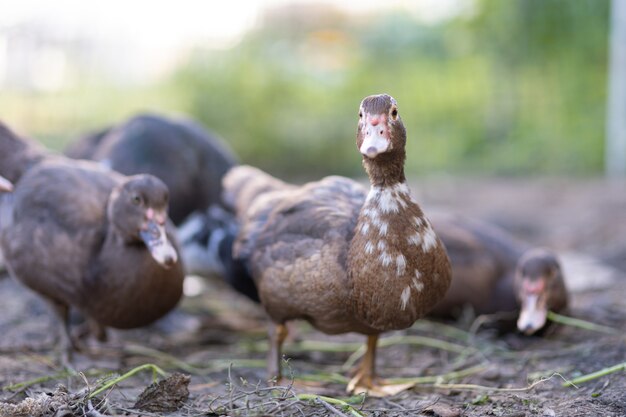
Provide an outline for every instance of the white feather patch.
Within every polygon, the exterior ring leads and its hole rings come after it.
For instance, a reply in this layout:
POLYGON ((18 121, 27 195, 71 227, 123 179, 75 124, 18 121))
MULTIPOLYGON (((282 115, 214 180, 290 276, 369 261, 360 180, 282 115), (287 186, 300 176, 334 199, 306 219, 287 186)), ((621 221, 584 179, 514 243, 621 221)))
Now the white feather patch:
POLYGON ((365 246, 365 250, 366 254, 373 254, 374 250, 374 246, 371 241, 368 241, 365 246))
POLYGON ((382 188, 381 187, 373 186, 375 187, 371 187, 366 199, 366 203, 371 201, 372 200, 376 199, 382 190, 382 188))
POLYGON ((437 245, 437 237, 435 233, 429 223, 424 229, 422 237, 423 242, 422 243, 422 248, 423 252, 428 252, 437 245))
POLYGON ((394 186, 394 190, 399 194, 403 194, 408 195, 410 194, 410 191, 408 186, 406 183, 402 182, 403 183, 399 183, 394 186))
POLYGON ((385 267, 389 266, 392 262, 392 257, 386 252, 382 252, 379 256, 379 260, 381 263, 383 267, 385 267))
POLYGON ((406 286, 402 292, 401 297, 401 310, 405 310, 411 295, 411 291, 410 286, 406 286))
POLYGON ((415 277, 412 279, 412 283, 414 288, 417 292, 421 292, 423 290, 424 286, 423 282, 421 280, 422 276, 419 270, 415 269, 414 272, 415 277))
POLYGON ((400 209, 398 200, 394 194, 395 194, 392 189, 386 188, 381 192, 378 200, 378 204, 380 208, 383 213, 397 213, 400 209))
POLYGON ((407 238, 408 243, 414 245, 420 245, 422 241, 422 237, 420 233, 419 232, 415 232, 415 233, 407 238))
POLYGON ((420 292, 423 290, 424 286, 424 284, 416 279, 415 277, 412 281, 414 289, 418 292, 420 292))
POLYGON ((381 221, 378 226, 379 226, 379 235, 381 236, 385 236, 387 235, 388 227, 388 223, 386 222, 381 221))
POLYGON ((378 210, 374 207, 369 208, 365 209, 365 213, 366 215, 370 220, 372 223, 377 224, 380 220, 380 214, 378 210))
POLYGON ((404 273, 406 268, 406 258, 401 254, 399 254, 396 258, 397 271, 397 275, 401 277, 404 273))

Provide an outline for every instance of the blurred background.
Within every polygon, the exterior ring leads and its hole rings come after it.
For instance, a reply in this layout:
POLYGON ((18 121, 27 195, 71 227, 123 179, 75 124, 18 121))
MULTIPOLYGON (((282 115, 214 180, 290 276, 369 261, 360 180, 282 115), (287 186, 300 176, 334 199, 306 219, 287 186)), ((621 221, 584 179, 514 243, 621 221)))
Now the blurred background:
POLYGON ((152 1, 4 0, 0 14, 0 118, 18 131, 59 150, 76 137, 144 111, 183 114, 198 120, 226 140, 242 160, 283 176, 312 177, 325 174, 364 175, 354 145, 359 100, 369 94, 387 92, 397 99, 409 136, 407 172, 414 175, 599 176, 607 170, 607 130, 611 0, 421 0, 299 1, 273 0, 213 2, 200 0, 152 1))

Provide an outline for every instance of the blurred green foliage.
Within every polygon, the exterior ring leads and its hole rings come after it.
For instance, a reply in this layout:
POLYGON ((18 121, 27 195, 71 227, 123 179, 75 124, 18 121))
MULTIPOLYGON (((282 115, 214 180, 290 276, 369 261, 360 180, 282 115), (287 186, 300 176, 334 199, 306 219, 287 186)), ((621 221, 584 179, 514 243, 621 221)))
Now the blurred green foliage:
MULTIPOLYGON (((361 175, 362 171, 354 142, 359 101, 368 94, 387 92, 396 98, 409 135, 407 170, 411 173, 560 174, 594 174, 602 170, 606 91, 609 0, 477 0, 473 12, 436 24, 423 24, 407 13, 394 12, 356 19, 324 6, 302 5, 279 9, 265 15, 262 24, 231 49, 221 51, 197 49, 190 59, 171 78, 153 87, 138 89, 119 89, 89 85, 51 97, 37 97, 29 111, 57 120, 57 130, 42 122, 33 131, 58 147, 81 129, 96 128, 144 108, 185 113, 201 122, 227 140, 242 160, 280 175, 309 176, 328 174, 361 175)), ((32 98, 0 96, 0 111, 9 111, 21 99, 30 107, 32 98)))

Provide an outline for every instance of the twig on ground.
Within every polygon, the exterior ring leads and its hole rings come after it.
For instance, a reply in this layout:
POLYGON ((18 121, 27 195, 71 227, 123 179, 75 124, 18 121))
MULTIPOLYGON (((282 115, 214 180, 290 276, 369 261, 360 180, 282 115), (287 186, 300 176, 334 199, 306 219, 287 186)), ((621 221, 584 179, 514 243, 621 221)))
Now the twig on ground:
POLYGON ((576 386, 576 384, 581 384, 603 376, 613 373, 626 370, 626 362, 606 368, 601 369, 601 370, 572 379, 563 383, 562 386, 567 387, 572 386, 576 386))
MULTIPOLYGON (((461 345, 434 338, 419 336, 393 336, 379 340, 378 347, 386 347, 396 345, 414 345, 434 348, 455 353, 475 352, 475 348, 461 345)), ((365 353, 365 346, 361 344, 357 350, 351 355, 342 366, 342 370, 347 370, 353 366, 359 358, 361 358, 365 353)))
POLYGON ((149 357, 193 375, 205 375, 212 372, 228 369, 229 365, 236 365, 244 367, 248 367, 261 368, 265 366, 265 361, 261 359, 218 359, 207 361, 204 366, 195 365, 181 360, 170 354, 151 348, 135 344, 124 347, 124 351, 129 354, 144 356, 149 357))
POLYGON ((132 369, 123 375, 113 379, 109 381, 88 395, 88 398, 92 398, 97 395, 119 383, 144 370, 148 369, 152 370, 153 374, 153 380, 156 380, 156 375, 167 376, 167 373, 157 366, 153 364, 144 364, 132 369))
MULTIPOLYGON (((50 375, 45 375, 34 379, 18 383, 6 385, 0 388, 0 390, 13 391, 19 391, 34 385, 54 380, 57 380, 68 377, 74 377, 82 374, 67 369, 50 375)), ((110 371, 107 370, 90 369, 90 370, 84 372, 89 376, 97 376, 110 371)))
POLYGON ((348 411, 352 415, 356 417, 363 417, 363 415, 357 411, 354 407, 345 401, 338 399, 330 397, 313 394, 298 394, 297 398, 301 400, 307 400, 311 401, 312 400, 317 401, 320 399, 330 404, 339 405, 348 411))
POLYGON ((346 415, 338 410, 330 404, 321 398, 317 396, 316 401, 333 414, 342 417, 347 417, 346 415))
POLYGON ((526 392, 531 390, 537 386, 550 380, 554 377, 557 376, 567 382, 570 382, 560 374, 554 373, 549 377, 540 379, 525 387, 511 388, 505 388, 491 387, 473 384, 433 384, 432 387, 436 388, 451 389, 455 390, 478 391, 510 392, 526 392))
POLYGON ((438 322, 435 322, 428 320, 423 319, 418 321, 410 328, 413 329, 425 331, 430 331, 441 335, 446 336, 466 342, 469 340, 470 336, 469 332, 447 324, 438 322))
POLYGON ((66 370, 59 372, 54 374, 41 376, 30 380, 18 383, 6 385, 1 388, 1 390, 13 391, 18 390, 24 389, 36 384, 58 379, 74 375, 72 372, 66 370))
POLYGON ((550 321, 568 326, 575 327, 598 332, 615 335, 620 333, 620 331, 614 328, 575 318, 562 315, 549 311, 547 317, 550 321))
POLYGON ((462 370, 450 372, 445 374, 428 376, 417 377, 407 378, 394 378, 389 380, 390 382, 395 383, 412 383, 416 385, 427 384, 432 383, 436 384, 444 381, 448 381, 454 379, 460 378, 471 375, 484 371, 487 368, 483 365, 477 365, 462 370))

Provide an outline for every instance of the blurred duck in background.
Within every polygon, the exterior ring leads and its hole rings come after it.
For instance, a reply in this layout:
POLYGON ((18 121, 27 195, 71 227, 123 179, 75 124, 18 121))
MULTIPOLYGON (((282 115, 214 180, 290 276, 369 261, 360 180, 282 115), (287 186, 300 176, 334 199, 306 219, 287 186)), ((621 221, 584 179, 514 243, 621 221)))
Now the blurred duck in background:
POLYGON ((167 217, 168 189, 162 181, 151 175, 124 176, 90 161, 77 161, 43 151, 30 141, 17 136, 0 123, 0 174, 14 183, 13 193, 2 195, 0 206, 0 246, 11 275, 42 296, 53 308, 64 327, 61 338, 65 362, 69 361, 71 352, 78 347, 69 330, 69 310, 75 308, 85 315, 97 339, 106 340, 105 327, 125 329, 150 324, 174 308, 181 296, 184 276, 171 223, 167 217))
POLYGON ((170 204, 169 211, 172 221, 178 226, 192 213, 206 210, 213 204, 220 205, 222 190, 221 180, 224 174, 237 163, 232 153, 222 141, 195 122, 185 119, 177 119, 151 114, 141 114, 133 117, 119 124, 85 136, 68 146, 64 153, 71 158, 94 160, 124 175, 151 174, 162 180, 170 190, 170 204))
MULTIPOLYGON (((562 312, 568 305, 568 294, 563 273, 556 255, 547 249, 533 248, 519 241, 503 230, 489 224, 449 213, 434 212, 431 218, 434 228, 444 243, 452 263, 453 277, 451 287, 444 298, 431 313, 431 317, 454 318, 460 316, 464 309, 470 308, 475 315, 487 315, 510 312, 514 313, 517 329, 527 335, 537 332, 546 325, 548 311, 562 312)), ((502 330, 515 328, 510 321, 501 320, 498 327, 502 330)))

